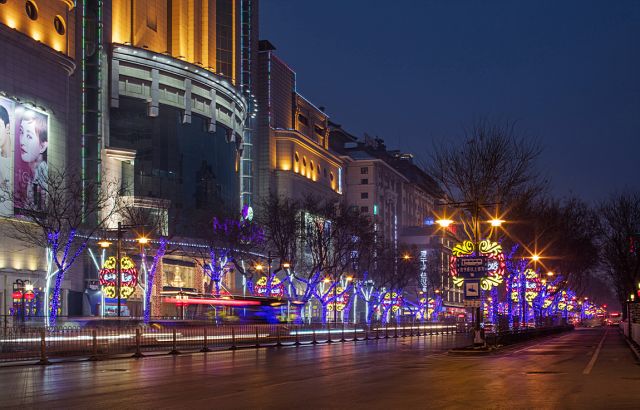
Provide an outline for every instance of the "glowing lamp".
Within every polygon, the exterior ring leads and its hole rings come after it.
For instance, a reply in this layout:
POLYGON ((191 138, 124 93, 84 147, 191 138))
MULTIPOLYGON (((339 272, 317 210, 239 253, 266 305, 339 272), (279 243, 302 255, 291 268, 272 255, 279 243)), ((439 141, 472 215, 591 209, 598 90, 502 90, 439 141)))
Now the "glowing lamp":
POLYGON ((440 220, 436 220, 436 222, 440 227, 445 228, 449 227, 450 225, 454 223, 452 220, 448 219, 438 219, 440 220))
POLYGON ((403 257, 404 260, 409 260, 411 258, 409 254, 404 254, 403 257))
POLYGON ((262 271, 263 269, 263 265, 259 264, 258 263, 255 267, 256 270, 258 271, 262 271))
POLYGON ((349 276, 345 279, 350 282, 351 281, 353 280, 353 277, 351 276, 349 276))
POLYGON ((552 271, 548 272, 547 271, 547 276, 551 277, 554 276, 554 272, 550 272, 552 271))
POLYGON ((108 248, 111 244, 112 243, 106 240, 101 240, 103 241, 99 241, 98 244, 101 248, 108 248))
POLYGON ((536 254, 534 254, 531 256, 531 260, 535 262, 539 261, 540 260, 540 256, 536 254))
POLYGON ((330 279, 329 278, 325 278, 324 281, 324 283, 329 283, 330 281, 330 279))
POLYGON ((291 263, 285 262, 282 264, 283 268, 288 269, 289 269, 291 265, 289 264, 291 263))
POLYGON ((499 219, 496 218, 489 221, 492 227, 499 227, 506 221, 499 219))
POLYGON ((149 240, 149 239, 145 237, 141 237, 137 239, 138 243, 142 245, 148 244, 149 240))
POLYGON ((34 288, 33 284, 29 283, 25 284, 25 290, 28 292, 32 292, 34 288))

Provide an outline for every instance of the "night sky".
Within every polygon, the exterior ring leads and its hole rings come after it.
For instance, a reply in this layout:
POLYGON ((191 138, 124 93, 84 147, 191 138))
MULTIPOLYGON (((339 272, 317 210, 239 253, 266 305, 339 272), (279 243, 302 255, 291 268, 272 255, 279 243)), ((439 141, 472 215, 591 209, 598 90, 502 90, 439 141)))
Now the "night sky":
POLYGON ((325 106, 331 119, 359 137, 365 132, 385 138, 388 148, 412 152, 418 158, 425 158, 435 139, 459 138, 464 129, 480 119, 517 121, 522 133, 538 138, 544 150, 538 166, 551 178, 551 192, 558 196, 574 194, 594 202, 606 198, 613 190, 640 189, 640 0, 565 1, 387 0, 262 0, 261 5, 261 38, 270 40, 277 48, 277 52, 297 73, 298 91, 318 106, 325 106))

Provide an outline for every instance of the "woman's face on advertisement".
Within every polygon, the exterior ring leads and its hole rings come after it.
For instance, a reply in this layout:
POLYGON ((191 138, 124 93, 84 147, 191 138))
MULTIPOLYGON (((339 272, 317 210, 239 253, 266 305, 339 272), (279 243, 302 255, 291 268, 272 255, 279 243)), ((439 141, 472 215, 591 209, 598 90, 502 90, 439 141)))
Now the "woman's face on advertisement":
POLYGON ((47 149, 47 142, 42 143, 37 135, 35 127, 36 125, 35 121, 21 121, 19 134, 21 155, 22 160, 29 163, 37 161, 42 153, 47 149))

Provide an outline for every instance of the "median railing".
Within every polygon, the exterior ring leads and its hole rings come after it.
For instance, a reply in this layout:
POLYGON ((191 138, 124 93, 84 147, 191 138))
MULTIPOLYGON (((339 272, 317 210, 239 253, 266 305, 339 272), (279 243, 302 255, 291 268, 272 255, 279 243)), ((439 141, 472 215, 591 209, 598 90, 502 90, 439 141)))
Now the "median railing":
POLYGON ((173 354, 188 352, 260 347, 345 342, 406 337, 414 337, 461 333, 467 330, 455 324, 433 323, 416 324, 354 325, 350 324, 310 325, 263 324, 184 327, 164 327, 146 326, 103 328, 8 328, 0 338, 0 362, 31 361, 46 364, 55 359, 73 358, 85 358, 93 360, 115 357, 142 357, 146 355, 173 354))

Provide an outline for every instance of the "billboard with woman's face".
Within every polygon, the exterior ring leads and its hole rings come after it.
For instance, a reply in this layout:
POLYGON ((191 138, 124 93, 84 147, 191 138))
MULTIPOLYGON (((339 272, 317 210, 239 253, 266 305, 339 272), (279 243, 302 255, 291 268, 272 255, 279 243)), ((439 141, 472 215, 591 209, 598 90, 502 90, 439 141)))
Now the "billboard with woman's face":
POLYGON ((0 97, 0 215, 6 216, 22 210, 36 210, 43 209, 46 189, 48 170, 47 157, 49 126, 48 116, 25 105, 17 103, 7 98, 0 97))
POLYGON ((14 118, 15 106, 14 102, 8 99, 0 97, 0 215, 5 216, 13 214, 13 204, 10 197, 13 185, 13 153, 14 125, 14 118))

